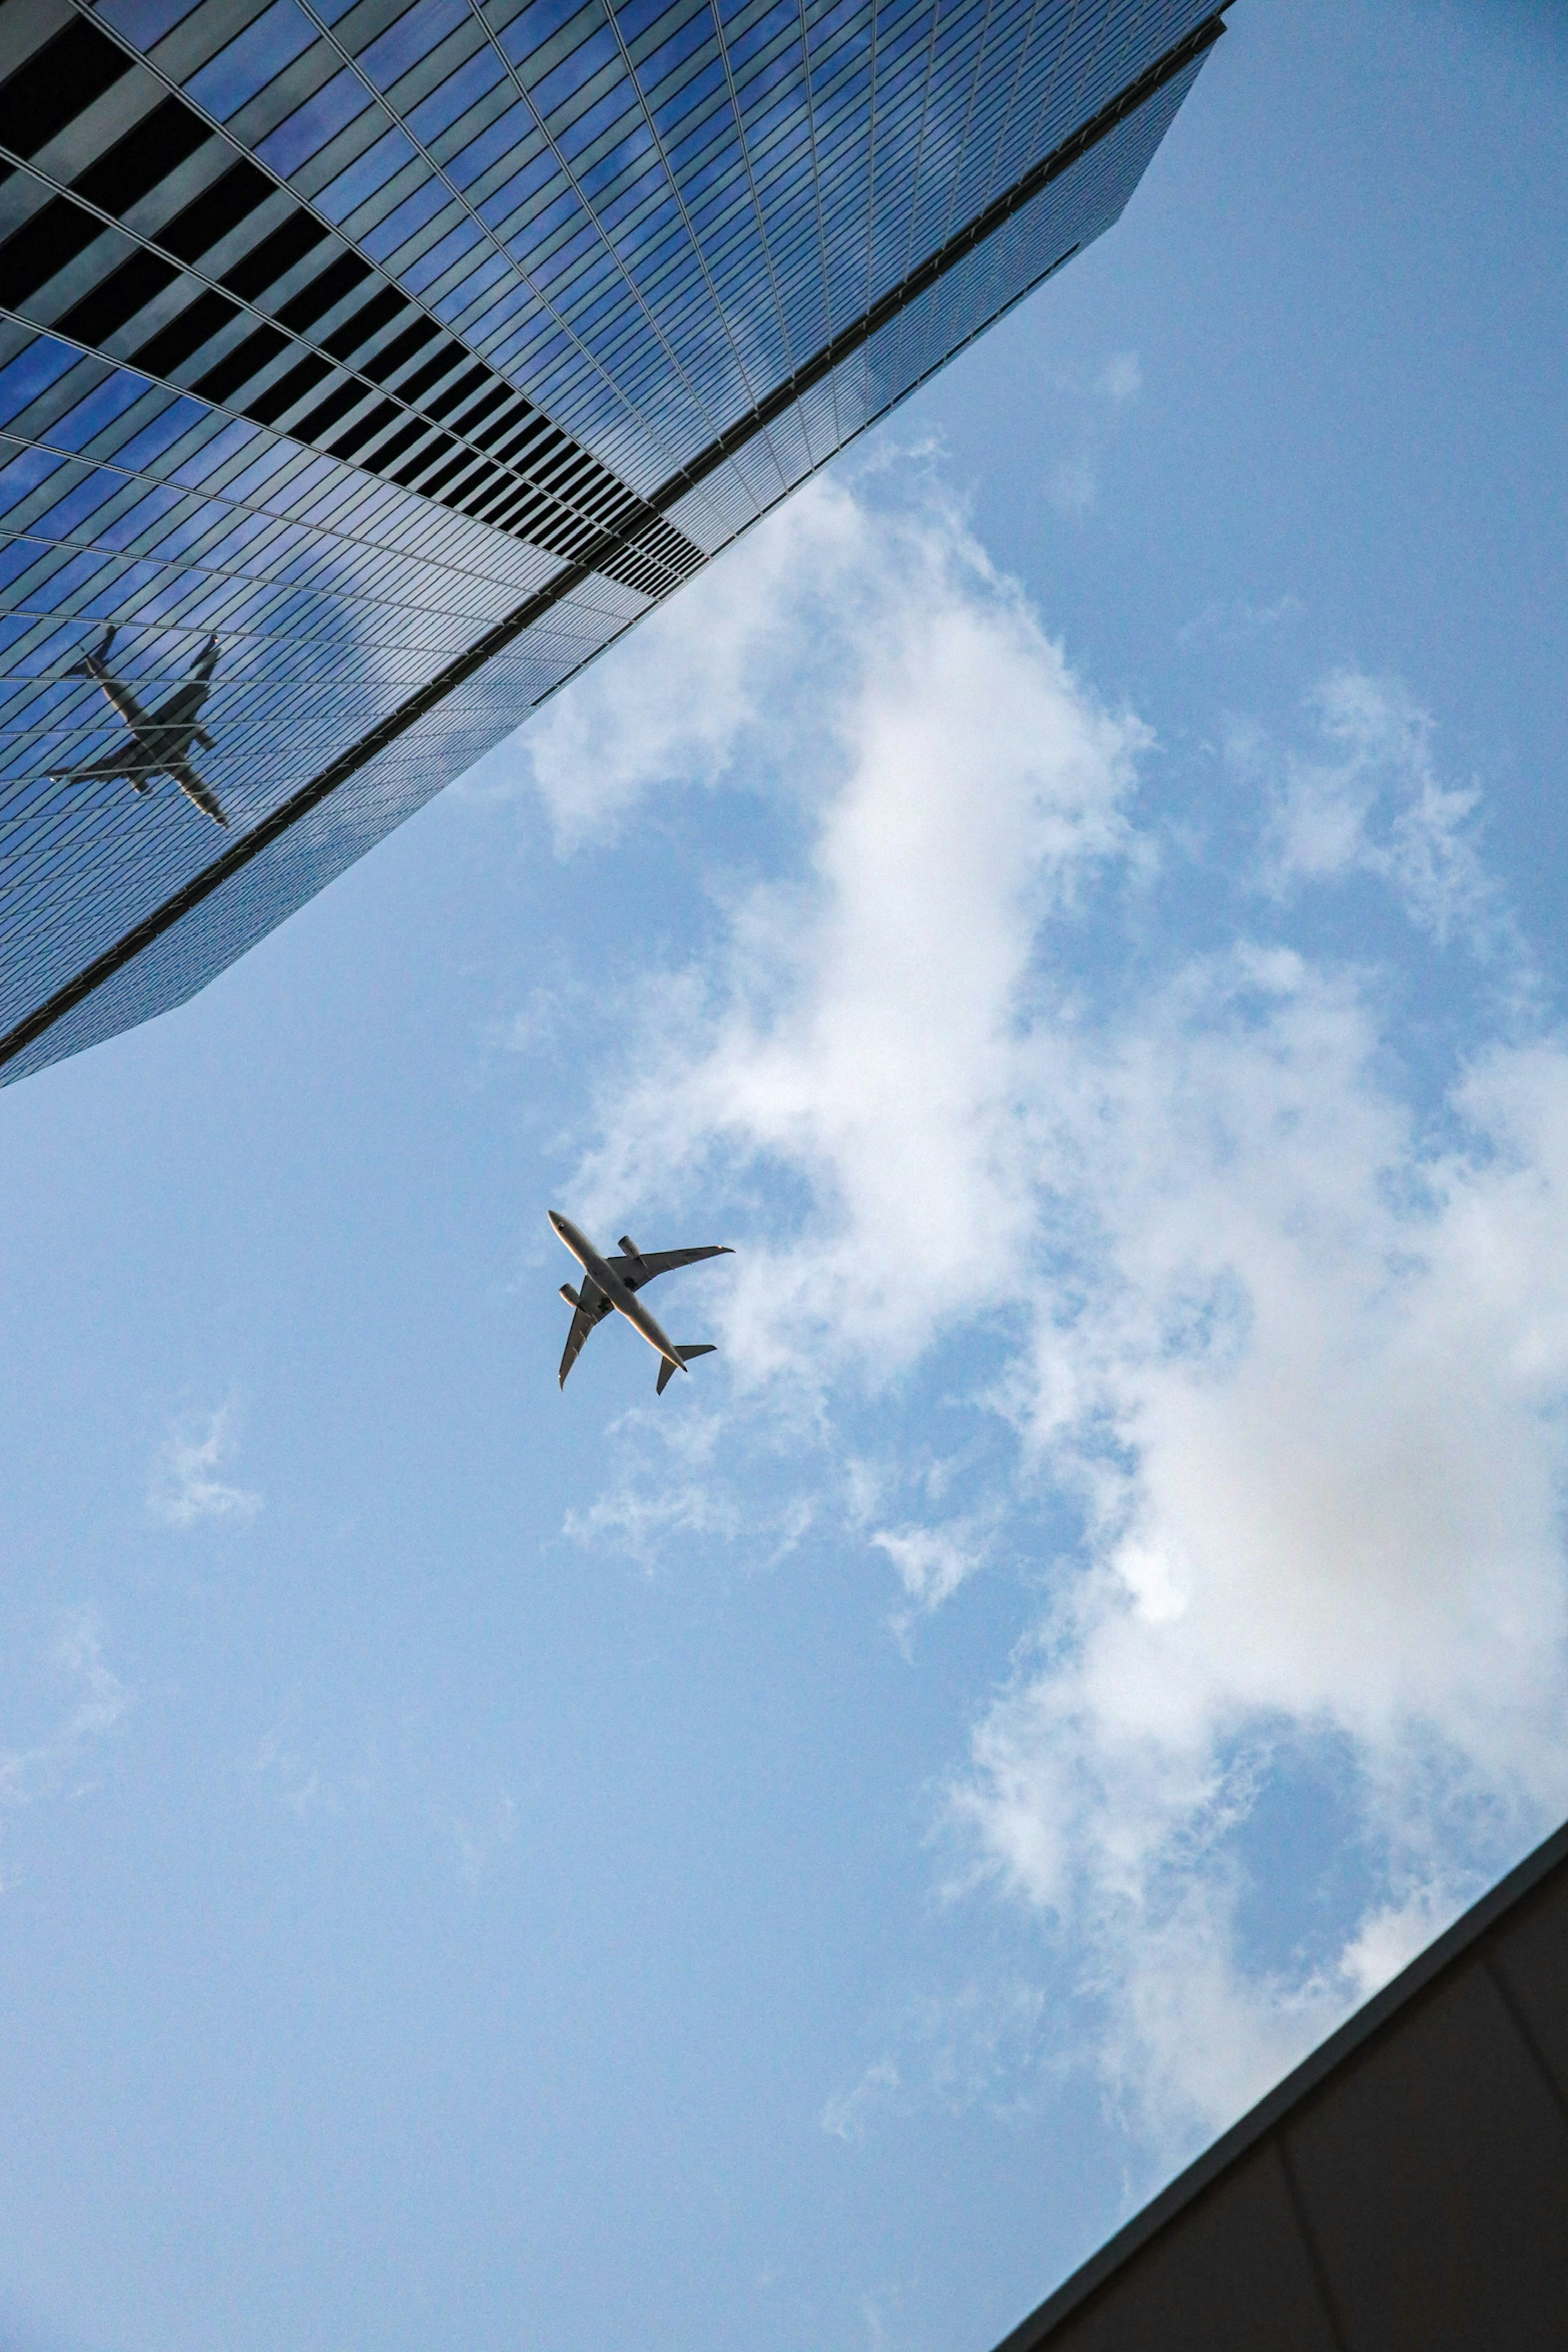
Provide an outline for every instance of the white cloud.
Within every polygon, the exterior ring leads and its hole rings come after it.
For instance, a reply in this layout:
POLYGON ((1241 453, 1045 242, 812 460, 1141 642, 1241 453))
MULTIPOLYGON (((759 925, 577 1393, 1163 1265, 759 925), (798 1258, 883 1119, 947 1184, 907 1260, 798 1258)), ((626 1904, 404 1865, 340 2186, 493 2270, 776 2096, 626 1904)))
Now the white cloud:
MULTIPOLYGON (((1030 1231, 1033 1139, 1014 1115, 1018 1048, 1011 1031, 1046 913, 1068 916, 1080 885, 1127 845, 1123 805, 1145 730, 1096 708, 1010 585, 998 580, 951 517, 936 511, 879 522, 837 490, 821 488, 799 523, 823 527, 801 556, 857 626, 836 648, 846 672, 822 771, 812 873, 799 887, 760 890, 737 909, 727 968, 675 979, 654 1013, 662 1035, 638 1042, 634 1077, 579 1190, 592 1213, 616 1214, 624 1200, 706 1155, 753 1157, 805 1175, 815 1198, 808 1234, 777 1247, 750 1248, 736 1261, 730 1314, 731 1358, 746 1377, 853 1354, 868 1374, 889 1377, 925 1349, 936 1328, 1013 1290, 1011 1255, 1030 1231)), ((666 661, 678 664, 681 642, 667 630, 666 661)))
POLYGON ((1127 1034, 1079 1058, 1079 1114, 1068 1137, 1079 1259, 1070 1293, 1040 1315, 1012 1368, 1011 1405, 1028 1441, 1083 1497, 1083 1568, 1050 1618, 1051 1645, 981 1723, 953 1806, 998 1882, 1043 1911, 1078 1919, 1117 1990, 1114 2070, 1164 2120, 1189 2111, 1217 2123, 1258 2090, 1403 1948, 1388 1926, 1352 1920, 1342 1953, 1248 1984, 1226 1928, 1237 1894, 1222 1857, 1268 1743, 1281 1728, 1349 1743, 1362 1821, 1395 1885, 1416 1872, 1436 1882, 1425 1916, 1437 1919, 1473 1890, 1474 1858, 1522 1843, 1568 1797, 1561 1508, 1568 1376, 1568 1058, 1556 1045, 1493 1050, 1455 1093, 1453 1140, 1434 1148, 1387 1087, 1373 1012, 1353 983, 1287 957, 1238 956, 1181 982, 1127 1034))
POLYGON ((869 1538, 872 1545, 883 1550, 891 1561, 910 1599, 925 1612, 940 1607, 982 1564, 985 1553, 969 1528, 917 1526, 874 1531, 869 1538))
POLYGON ((502 1790, 482 1811, 453 1813, 436 1817, 450 1836, 456 1850, 459 1875, 470 1888, 476 1888, 491 1868, 500 1852, 515 1840, 519 1825, 518 1807, 510 1795, 502 1790))
POLYGON ((101 1621, 94 1609, 85 1606, 66 1613, 48 1649, 52 1683, 64 1680, 68 1695, 65 1709, 48 1730, 28 1744, 0 1751, 0 1805, 25 1808, 47 1797, 80 1794, 91 1785, 92 1760, 100 1744, 116 1730, 132 1703, 132 1694, 104 1661, 101 1621))
POLYGON ((902 2079, 895 2063, 888 2058, 874 2063, 849 2091, 833 2095, 824 2105, 821 2121, 824 2131, 849 2143, 864 2139, 868 2121, 879 2110, 899 2100, 903 2091, 902 2079))
POLYGON ((1052 503, 1059 511, 1075 519, 1081 519, 1092 509, 1097 501, 1099 491, 1098 470, 1093 457, 1087 451, 1080 451, 1060 461, 1049 473, 1047 482, 1047 494, 1052 503))
POLYGON ((827 2099, 819 2118, 824 2131, 849 2142, 862 2141, 885 2119, 939 2109, 955 2115, 980 2109, 1000 2117, 1016 2118, 1036 2106, 1056 2071, 1050 2032, 1058 2003, 1041 1983, 1006 1976, 993 1983, 970 1980, 952 1993, 913 1999, 896 2024, 897 2056, 885 2054, 868 2066, 852 2087, 827 2099))
POLYGON ((1142 391, 1143 380, 1139 358, 1135 352, 1121 352, 1112 356, 1101 373, 1099 383, 1104 396, 1115 405, 1123 405, 1136 397, 1142 391))
POLYGON ((858 515, 852 502, 814 485, 793 499, 719 563, 707 567, 681 593, 678 618, 668 606, 658 610, 620 645, 614 666, 598 665, 568 691, 556 697, 486 765, 487 789, 535 789, 542 798, 562 851, 613 837, 637 802, 658 786, 712 784, 727 771, 738 739, 776 710, 773 655, 807 614, 830 634, 835 619, 814 594, 815 565, 824 558, 837 574, 852 553, 858 515))
POLYGON ((1289 591, 1265 605, 1244 600, 1210 604, 1176 631, 1176 642, 1184 646, 1206 639, 1231 644, 1246 641, 1302 616, 1307 609, 1301 598, 1289 591))
MULTIPOLYGON (((1015 1436, 1010 1545, 1035 1551, 1048 1600, 951 1792, 956 1883, 985 1882, 1074 1938, 1101 2011, 1104 2074, 1155 2129, 1232 2114, 1568 1798, 1562 1496, 1568 1475, 1568 1053, 1555 1036, 1477 1038, 1423 1112, 1401 1076, 1392 992, 1278 936, 1148 955, 1170 840, 1131 819, 1145 730, 1100 706, 1018 596, 941 507, 880 516, 833 488, 796 502, 785 563, 763 537, 714 575, 822 722, 814 765, 788 778, 815 827, 805 870, 734 904, 719 954, 654 986, 577 1194, 613 1217, 697 1181, 809 1204, 738 1257, 725 1316, 732 1439, 750 1413, 775 1452, 795 1430, 819 1485, 839 1402, 873 1397, 896 1427, 901 1383, 927 1366, 974 1400, 976 1348, 984 1347, 991 1412, 1015 1436), (1331 1749, 1372 1884, 1313 1947, 1255 1952, 1241 1929, 1248 1883, 1237 1842, 1281 1753, 1331 1749), (1046 1493, 1079 1513, 1071 1557, 1029 1531, 1046 1493), (826 608, 841 621, 826 649, 806 625, 826 608)), ((1512 933, 1475 848, 1469 796, 1440 782, 1426 720, 1397 688, 1343 675, 1321 690, 1320 752, 1289 767, 1259 840, 1232 845, 1284 926, 1301 884, 1370 878, 1414 924, 1410 953, 1458 932, 1505 959, 1512 933)), ((934 1606, 974 1564, 954 1512, 889 1518, 877 1541, 917 1603, 934 1606)), ((617 777, 618 806, 660 781, 665 751, 638 756, 640 677, 605 667, 579 730, 617 777)), ((647 633, 672 709, 707 676, 702 614, 682 598, 647 633)), ((704 742, 701 773, 782 790, 750 714, 738 710, 704 742)), ((671 1529, 726 1526, 718 1486, 664 1505, 671 1529)), ((892 2078, 868 2078, 830 2128, 849 2127, 892 2078)), ((568 765, 546 787, 574 806, 568 765)))
POLYGON ((1479 793, 1443 782, 1434 763, 1432 719, 1398 682, 1342 669, 1321 682, 1313 699, 1323 750, 1314 758, 1292 758, 1273 792, 1267 877, 1279 893, 1361 872, 1384 881, 1400 896, 1409 918, 1442 943, 1458 935, 1481 954, 1519 954, 1518 940, 1479 852, 1475 823, 1479 793))
POLYGON ((176 1418, 156 1456, 149 1482, 148 1508, 163 1524, 184 1529, 207 1519, 247 1523, 263 1507, 259 1494, 228 1483, 216 1474, 237 1447, 231 1426, 234 1407, 226 1403, 210 1414, 186 1413, 176 1418))

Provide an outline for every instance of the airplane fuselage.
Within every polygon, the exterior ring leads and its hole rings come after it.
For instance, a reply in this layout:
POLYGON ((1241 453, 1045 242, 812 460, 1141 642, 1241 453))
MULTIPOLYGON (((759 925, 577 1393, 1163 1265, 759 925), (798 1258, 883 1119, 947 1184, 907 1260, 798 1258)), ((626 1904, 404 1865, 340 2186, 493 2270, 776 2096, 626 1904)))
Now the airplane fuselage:
POLYGON ((197 719, 210 689, 201 685, 173 699, 155 714, 144 711, 134 698, 111 677, 100 676, 98 681, 108 700, 133 732, 150 773, 173 772, 190 756, 194 740, 200 733, 197 719))
POLYGON ((194 745, 214 748, 213 740, 199 723, 218 655, 216 636, 210 637, 184 685, 154 710, 146 710, 131 689, 111 671, 109 656, 116 630, 110 627, 98 649, 88 652, 68 675, 91 677, 131 731, 127 742, 110 754, 110 765, 64 772, 64 782, 125 776, 138 793, 146 793, 158 773, 167 774, 196 806, 221 825, 228 822, 216 795, 190 764, 194 745))
POLYGON ((550 1210, 550 1221, 562 1240, 615 1309, 621 1314, 672 1368, 687 1370, 689 1367, 642 1301, 631 1291, 569 1217, 550 1210))

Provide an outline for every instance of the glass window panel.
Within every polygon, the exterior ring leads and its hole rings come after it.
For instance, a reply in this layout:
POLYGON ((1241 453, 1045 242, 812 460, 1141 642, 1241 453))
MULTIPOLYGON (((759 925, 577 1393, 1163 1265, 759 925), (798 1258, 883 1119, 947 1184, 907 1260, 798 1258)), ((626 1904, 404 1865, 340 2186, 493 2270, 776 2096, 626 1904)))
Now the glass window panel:
POLYGON ((348 123, 363 111, 370 101, 362 81, 351 68, 344 68, 257 145, 256 152, 260 160, 281 176, 288 176, 348 123))
POLYGON ((52 442, 67 448, 80 449, 106 425, 147 394, 146 380, 119 371, 58 421, 49 430, 48 438, 52 442))
POLYGON ((70 599, 84 599, 107 571, 118 572, 120 567, 108 564, 95 552, 82 552, 52 574, 48 583, 50 598, 57 610, 64 610, 70 599))
POLYGON ((772 8, 755 23, 741 33, 727 36, 727 45, 732 63, 738 72, 741 65, 757 56, 775 41, 784 37, 794 42, 798 29, 798 10, 795 0, 779 0, 779 5, 772 8))
POLYGON ((0 421, 18 415, 70 368, 79 362, 82 355, 78 350, 40 335, 0 370, 0 421))
POLYGON ((329 218, 338 223, 344 219, 398 171, 415 160, 416 152, 402 131, 394 127, 314 199, 318 208, 329 218))
POLYGON ((531 257, 532 247, 580 208, 574 190, 559 184, 559 168, 553 154, 547 151, 479 208, 479 217, 489 225, 503 228, 506 235, 521 236, 522 226, 530 228, 529 244, 517 247, 518 258, 525 264, 531 257))
POLYGON ((493 50, 487 46, 460 67, 437 89, 411 110, 405 118, 413 135, 426 145, 468 110, 501 78, 503 69, 493 50))
POLYGON ((0 511, 7 510, 18 503, 67 462, 64 458, 43 448, 29 448, 19 453, 0 467, 0 511))
POLYGON ((468 0, 416 0, 416 4, 358 54, 358 65, 380 89, 386 89, 417 59, 426 54, 468 16, 468 0))
POLYGON ((627 132, 578 175, 578 185, 586 196, 603 199, 616 187, 624 176, 645 173, 658 167, 656 143, 651 131, 639 113, 630 118, 627 132))
POLYGON ((96 12, 115 29, 145 51, 191 12, 197 0, 109 0, 96 12))
POLYGON ((510 267, 503 257, 492 253, 457 285, 439 297, 432 304, 435 313, 449 325, 454 324, 460 315, 472 311, 482 297, 503 277, 510 277, 510 267))
POLYGON ((717 43, 717 34, 710 10, 706 6, 682 25, 665 41, 637 61, 637 79, 645 90, 653 90, 706 42, 717 43))
POLYGON ((438 244, 414 264, 400 272, 400 281, 411 293, 418 294, 460 258, 465 250, 473 248, 481 242, 482 232, 469 220, 464 217, 438 244))
MULTIPOLYGON (((537 123, 531 109, 520 101, 454 158, 447 167, 453 183, 459 187, 468 186, 490 166, 530 138, 538 138, 537 123)), ((554 169, 553 159, 549 159, 548 169, 554 169)))
POLYGON ((179 500, 179 492, 160 488, 143 498, 132 508, 99 532, 100 542, 111 548, 127 549, 132 541, 156 524, 161 514, 179 500))
POLYGON ((225 464, 256 444, 260 438, 259 428, 249 423, 237 419, 226 423, 200 453, 171 474, 170 479, 184 481, 193 488, 205 483, 225 464))
POLYGON ((530 94, 538 110, 546 116, 558 109, 600 69, 620 59, 619 47, 612 29, 603 26, 582 42, 560 63, 536 81, 530 81, 530 94))
POLYGON ((631 84, 621 80, 558 137, 558 145, 568 161, 582 153, 600 134, 624 120, 628 125, 642 119, 631 84))
POLYGON ((374 260, 382 260, 395 250, 452 201, 444 182, 432 174, 398 204, 384 221, 360 240, 361 249, 374 260))
POLYGON ((183 85, 190 98, 221 121, 234 113, 317 38, 316 29, 291 0, 272 0, 274 4, 183 85))
POLYGON ((602 8, 583 8, 582 0, 535 0, 509 23, 501 37, 505 53, 515 62, 522 61, 581 16, 584 34, 603 18, 602 8))
POLYGON ((77 524, 116 495, 122 485, 113 474, 95 470, 34 520, 50 539, 77 536, 77 524))
POLYGON ((40 551, 38 544, 31 540, 16 539, 0 552, 0 584, 9 585, 28 571, 38 560, 40 551))

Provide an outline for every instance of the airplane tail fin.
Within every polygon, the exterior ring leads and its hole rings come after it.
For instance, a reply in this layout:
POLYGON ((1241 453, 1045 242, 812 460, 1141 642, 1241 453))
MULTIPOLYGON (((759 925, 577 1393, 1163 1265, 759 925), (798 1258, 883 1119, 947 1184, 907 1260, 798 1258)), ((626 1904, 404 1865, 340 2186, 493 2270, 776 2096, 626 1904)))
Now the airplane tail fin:
MULTIPOLYGON (((677 1346, 676 1353, 685 1363, 697 1357, 716 1351, 712 1342, 690 1346, 677 1346)), ((661 1361, 655 1393, 662 1394, 676 1368, 667 1359, 661 1361)))

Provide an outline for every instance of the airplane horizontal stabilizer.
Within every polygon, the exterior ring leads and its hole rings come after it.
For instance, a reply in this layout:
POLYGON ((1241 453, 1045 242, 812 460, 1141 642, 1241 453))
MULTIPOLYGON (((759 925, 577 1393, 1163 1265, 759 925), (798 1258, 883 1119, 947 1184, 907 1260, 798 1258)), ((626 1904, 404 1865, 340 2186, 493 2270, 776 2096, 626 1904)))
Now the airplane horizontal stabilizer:
MULTIPOLYGON (((712 1343, 704 1343, 691 1346, 678 1346, 676 1351, 683 1363, 701 1355, 716 1351, 712 1343)), ((667 1358, 661 1361, 657 1382, 656 1394, 662 1394, 676 1368, 667 1358)))

